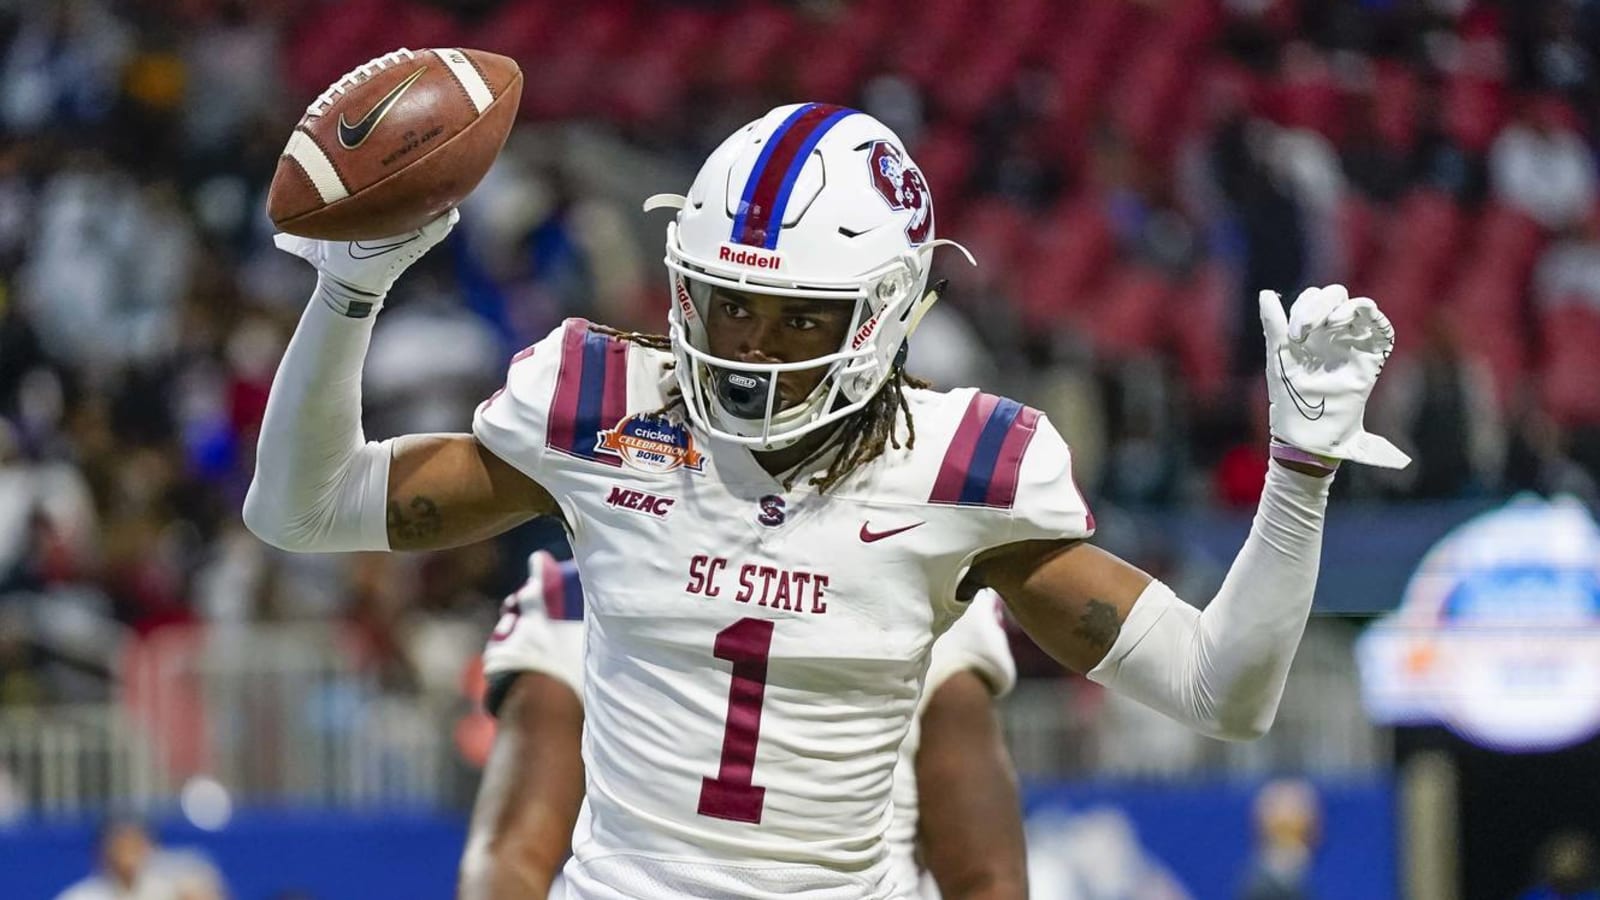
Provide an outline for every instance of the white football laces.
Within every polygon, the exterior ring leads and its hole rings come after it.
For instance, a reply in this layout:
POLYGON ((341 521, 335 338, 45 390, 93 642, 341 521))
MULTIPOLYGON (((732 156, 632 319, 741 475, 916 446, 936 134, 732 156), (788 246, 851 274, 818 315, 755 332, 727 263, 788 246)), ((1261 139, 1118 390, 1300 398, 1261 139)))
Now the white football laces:
POLYGON ((331 85, 308 106, 305 114, 309 117, 319 117, 326 113, 329 106, 340 97, 359 84, 369 79, 378 72, 401 62, 415 58, 415 54, 407 48, 401 48, 362 64, 340 78, 331 85))

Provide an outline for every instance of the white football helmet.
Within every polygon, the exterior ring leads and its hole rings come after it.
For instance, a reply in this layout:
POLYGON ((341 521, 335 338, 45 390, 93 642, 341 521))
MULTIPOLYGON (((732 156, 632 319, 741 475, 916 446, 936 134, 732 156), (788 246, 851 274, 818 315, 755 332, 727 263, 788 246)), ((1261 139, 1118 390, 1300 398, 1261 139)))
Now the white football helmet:
POLYGON ((932 250, 953 241, 934 240, 934 213, 929 188, 898 137, 877 119, 849 108, 811 103, 779 107, 737 131, 710 155, 686 196, 656 195, 645 202, 645 210, 668 206, 679 210, 668 228, 665 259, 672 297, 669 319, 678 382, 693 422, 716 437, 759 449, 779 449, 864 407, 890 376, 904 342, 938 294, 926 291, 932 250), (710 355, 704 323, 713 286, 777 296, 826 299, 854 305, 852 324, 837 352, 810 360, 766 364, 742 362, 710 355), (812 395, 787 409, 779 408, 777 385, 779 373, 822 367, 829 369, 812 395))

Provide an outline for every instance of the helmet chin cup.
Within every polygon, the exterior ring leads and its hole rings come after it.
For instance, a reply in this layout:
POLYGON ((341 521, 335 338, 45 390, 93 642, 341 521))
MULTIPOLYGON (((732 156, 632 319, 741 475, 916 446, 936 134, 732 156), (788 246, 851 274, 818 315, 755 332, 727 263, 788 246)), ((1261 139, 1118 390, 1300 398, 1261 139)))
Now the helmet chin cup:
POLYGON ((766 415, 769 395, 773 387, 771 376, 763 373, 738 372, 724 369, 714 369, 713 382, 717 399, 725 411, 737 418, 761 421, 766 415))

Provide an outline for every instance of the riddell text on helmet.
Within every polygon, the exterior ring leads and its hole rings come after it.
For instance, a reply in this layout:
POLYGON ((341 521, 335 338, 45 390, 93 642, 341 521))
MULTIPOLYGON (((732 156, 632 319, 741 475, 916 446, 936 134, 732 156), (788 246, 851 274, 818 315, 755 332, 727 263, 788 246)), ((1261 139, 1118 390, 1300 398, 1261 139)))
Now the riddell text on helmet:
POLYGON ((760 250, 745 248, 737 248, 727 245, 722 245, 719 250, 719 260, 762 269, 777 269, 781 267, 781 255, 760 250))

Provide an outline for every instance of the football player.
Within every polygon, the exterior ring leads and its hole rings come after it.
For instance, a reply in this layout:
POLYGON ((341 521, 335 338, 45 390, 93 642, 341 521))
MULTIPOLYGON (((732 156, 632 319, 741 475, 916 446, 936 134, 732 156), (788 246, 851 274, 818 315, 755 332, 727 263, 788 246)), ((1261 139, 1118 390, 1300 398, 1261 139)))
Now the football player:
POLYGON ((1393 329, 1374 303, 1335 286, 1304 291, 1287 314, 1275 293, 1262 292, 1273 456, 1254 524, 1220 589, 1200 611, 1151 576, 1089 543, 1095 524, 1073 480, 1068 445, 1037 410, 971 389, 931 391, 902 369, 903 345, 940 291, 927 288, 936 219, 927 183, 897 136, 875 118, 847 108, 812 103, 780 107, 735 132, 710 155, 686 195, 652 196, 646 206, 676 209, 665 240, 670 302, 668 336, 623 334, 574 318, 511 361, 505 386, 476 409, 471 434, 414 435, 367 443, 361 431, 359 381, 375 313, 400 273, 451 230, 453 213, 411 234, 362 244, 278 237, 319 270, 318 284, 274 378, 244 516, 252 531, 274 545, 294 551, 421 550, 482 540, 539 514, 561 518, 585 582, 584 799, 564 875, 575 897, 879 898, 904 896, 885 843, 897 749, 911 722, 933 643, 981 588, 995 588, 1032 639, 1061 662, 1210 736, 1254 739, 1271 725, 1312 602, 1329 481, 1341 459, 1398 467, 1408 458, 1362 426, 1364 406, 1393 344, 1393 329))
MULTIPOLYGON (((530 556, 528 581, 507 599, 482 656, 489 685, 484 704, 498 720, 495 745, 483 777, 462 862, 461 898, 545 897, 567 852, 582 796, 582 763, 580 758, 583 600, 576 566, 541 551, 530 556)), ((926 898, 1026 898, 1026 864, 1016 780, 991 703, 1015 684, 1015 667, 1001 621, 999 598, 987 590, 979 594, 958 621, 936 641, 917 714, 900 749, 894 780, 894 816, 887 837, 902 884, 920 884, 926 898)))

